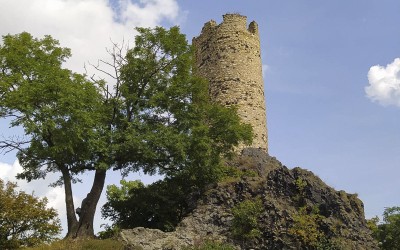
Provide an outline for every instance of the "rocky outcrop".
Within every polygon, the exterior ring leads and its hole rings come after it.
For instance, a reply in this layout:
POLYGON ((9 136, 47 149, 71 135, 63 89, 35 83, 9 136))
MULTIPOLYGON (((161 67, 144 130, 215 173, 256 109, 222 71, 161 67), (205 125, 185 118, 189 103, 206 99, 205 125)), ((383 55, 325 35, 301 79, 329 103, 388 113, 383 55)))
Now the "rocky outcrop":
POLYGON ((155 250, 180 249, 186 246, 193 245, 193 238, 196 237, 195 235, 187 234, 186 233, 182 234, 177 231, 173 232, 165 233, 160 230, 156 229, 149 229, 141 227, 127 230, 122 230, 119 236, 122 241, 126 244, 126 249, 141 250, 155 250))
POLYGON ((199 200, 196 208, 179 225, 174 232, 165 233, 159 230, 139 228, 122 231, 120 237, 125 243, 128 249, 156 250, 160 249, 181 249, 185 246, 192 246, 207 240, 212 240, 229 243, 239 249, 378 249, 366 225, 363 204, 354 194, 348 194, 343 191, 337 191, 327 185, 318 177, 311 172, 300 168, 289 169, 274 158, 262 152, 249 149, 244 155, 232 163, 250 173, 240 178, 223 182, 209 189, 204 196, 199 200), (262 201, 262 211, 257 218, 260 234, 253 238, 246 239, 234 237, 232 233, 232 223, 234 219, 232 209, 244 201, 257 199, 262 201), (315 230, 316 238, 312 238, 311 230, 315 230), (251 171, 258 173, 252 176, 251 171), (306 235, 302 233, 305 229, 306 235))

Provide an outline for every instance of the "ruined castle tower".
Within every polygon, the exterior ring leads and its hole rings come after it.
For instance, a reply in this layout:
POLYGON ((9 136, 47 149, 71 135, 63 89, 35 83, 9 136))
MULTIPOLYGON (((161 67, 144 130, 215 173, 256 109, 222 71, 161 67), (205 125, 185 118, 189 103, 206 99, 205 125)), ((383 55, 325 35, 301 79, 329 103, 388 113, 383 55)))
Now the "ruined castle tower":
POLYGON ((253 21, 247 27, 247 17, 236 14, 227 14, 223 16, 223 22, 218 25, 215 21, 211 20, 205 24, 200 35, 194 38, 192 43, 195 48, 195 65, 197 68, 197 73, 208 80, 210 84, 210 97, 215 101, 228 106, 233 105, 238 105, 238 114, 244 122, 252 125, 255 137, 253 143, 250 147, 268 150, 266 119, 266 110, 263 86, 262 67, 260 52, 260 44, 257 23, 253 21))

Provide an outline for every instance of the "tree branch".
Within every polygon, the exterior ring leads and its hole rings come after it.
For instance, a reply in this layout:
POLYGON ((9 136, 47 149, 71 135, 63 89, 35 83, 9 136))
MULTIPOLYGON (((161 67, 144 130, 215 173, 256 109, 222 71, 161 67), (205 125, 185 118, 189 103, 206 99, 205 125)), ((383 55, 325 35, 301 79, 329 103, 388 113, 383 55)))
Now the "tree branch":
POLYGON ((18 139, 21 138, 17 136, 13 136, 8 139, 4 138, 0 141, 0 153, 5 154, 6 154, 14 150, 20 151, 25 147, 23 146, 30 143, 30 140, 26 141, 27 140, 18 139))

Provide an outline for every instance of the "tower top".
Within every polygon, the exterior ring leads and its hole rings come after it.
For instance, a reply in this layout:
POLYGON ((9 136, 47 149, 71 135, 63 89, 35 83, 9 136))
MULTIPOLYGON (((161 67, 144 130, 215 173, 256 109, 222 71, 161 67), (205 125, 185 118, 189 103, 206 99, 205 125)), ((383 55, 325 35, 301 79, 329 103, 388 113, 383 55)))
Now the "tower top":
POLYGON ((223 23, 226 24, 234 24, 239 26, 243 26, 245 28, 247 24, 247 17, 239 14, 226 14, 224 15, 223 16, 223 23))
POLYGON ((252 34, 259 36, 258 35, 258 24, 254 21, 252 21, 247 27, 247 16, 242 15, 234 13, 223 14, 223 21, 218 25, 215 20, 211 20, 205 23, 202 29, 201 34, 206 33, 219 28, 229 28, 233 29, 237 31, 246 31, 246 30, 252 34))

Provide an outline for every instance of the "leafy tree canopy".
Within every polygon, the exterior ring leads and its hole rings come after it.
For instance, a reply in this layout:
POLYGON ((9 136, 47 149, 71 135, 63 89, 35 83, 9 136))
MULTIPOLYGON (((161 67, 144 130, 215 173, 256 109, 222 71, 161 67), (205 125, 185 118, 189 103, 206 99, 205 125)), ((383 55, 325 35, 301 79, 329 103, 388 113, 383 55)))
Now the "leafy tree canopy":
POLYGON ((48 36, 42 39, 36 39, 26 32, 16 35, 7 35, 3 37, 3 44, 0 48, 0 116, 13 118, 11 126, 22 126, 27 137, 23 140, 12 140, 2 141, 2 149, 18 149, 18 158, 25 171, 19 177, 29 180, 46 177, 46 173, 54 171, 65 166, 70 171, 71 175, 79 173, 89 166, 91 154, 97 150, 90 148, 97 144, 93 142, 98 135, 94 129, 99 122, 101 116, 96 112, 99 108, 101 96, 96 87, 83 76, 62 68, 62 63, 71 55, 69 49, 59 47, 59 42, 48 36))
POLYGON ((47 198, 40 199, 34 196, 21 191, 16 191, 17 185, 10 182, 5 183, 0 178, 0 249, 15 249, 24 246, 30 247, 49 242, 57 237, 61 230, 60 222, 56 210, 52 208, 47 208, 47 198))

